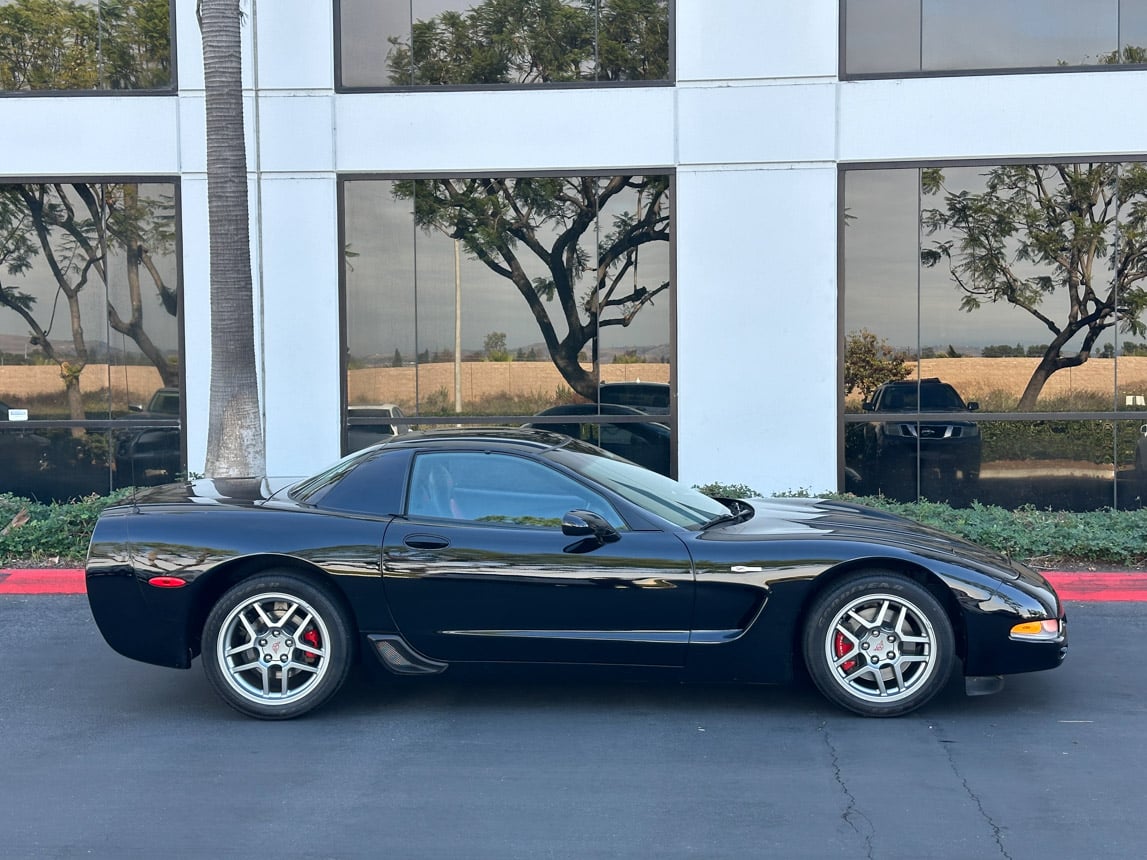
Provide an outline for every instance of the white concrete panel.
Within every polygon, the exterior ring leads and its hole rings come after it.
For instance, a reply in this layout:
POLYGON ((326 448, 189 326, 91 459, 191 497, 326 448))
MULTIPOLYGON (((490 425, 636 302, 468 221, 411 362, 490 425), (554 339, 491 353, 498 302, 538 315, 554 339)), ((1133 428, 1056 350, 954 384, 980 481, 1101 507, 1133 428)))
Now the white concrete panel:
POLYGON ((335 176, 325 176, 263 179, 262 233, 263 239, 263 299, 266 438, 268 474, 279 475, 310 474, 336 460, 340 453, 340 385, 337 209, 335 176))
MULTIPOLYGON (((199 3, 187 0, 184 2, 176 2, 176 54, 178 85, 180 93, 199 92, 204 88, 204 75, 201 34, 196 12, 199 3)), ((253 39, 254 30, 251 23, 251 8, 255 0, 238 4, 244 16, 241 22, 242 58, 244 87, 253 87, 253 39)), ((282 0, 275 0, 271 5, 278 4, 282 0)), ((264 14, 261 6, 258 14, 264 14)), ((320 7, 325 4, 313 4, 320 7)))
POLYGON ((334 81, 333 38, 333 3, 317 3, 312 0, 274 0, 256 6, 258 50, 258 85, 260 89, 333 89, 334 81))
POLYGON ((259 100, 259 138, 261 146, 260 170, 279 172, 285 171, 298 172, 333 169, 333 108, 332 97, 328 95, 306 96, 269 96, 263 93, 259 100))
POLYGON ((184 357, 184 395, 186 402, 188 472, 196 474, 204 474, 209 408, 211 339, 207 189, 205 177, 185 178, 181 182, 181 228, 182 272, 184 357))
POLYGON ((832 166, 679 172, 676 189, 677 323, 677 371, 679 406, 679 475, 684 483, 744 483, 763 493, 802 489, 820 492, 836 487, 837 408, 836 363, 836 172, 832 166))
MULTIPOLYGON (((206 132, 205 99, 202 93, 179 96, 179 119, 180 163, 184 173, 201 173, 206 171, 206 132)), ((247 169, 251 171, 256 169, 254 154, 255 124, 254 119, 254 97, 248 94, 244 99, 244 114, 247 169)))
POLYGON ((785 3, 736 0, 675 0, 677 81, 732 80, 836 75, 838 51, 837 18, 838 0, 803 0, 785 3))
POLYGON ((1127 107, 1138 105, 1147 89, 1147 71, 1119 71, 1115 72, 952 77, 904 80, 851 82, 840 84, 840 158, 844 161, 884 161, 918 159, 1033 157, 1144 153, 1147 149, 1147 113, 1127 107))
POLYGON ((682 164, 720 164, 830 160, 835 152, 835 86, 829 83, 804 83, 795 85, 733 86, 691 86, 678 88, 679 114, 679 157, 682 164))
MULTIPOLYGON (((182 181, 181 231, 183 258, 182 274, 186 397, 187 401, 187 421, 188 471, 203 474, 205 465, 210 404, 211 353, 210 253, 208 199, 206 176, 185 176, 182 181)), ((257 275, 261 249, 257 190, 252 178, 247 186, 252 214, 249 223, 253 276, 256 360, 261 390, 265 388, 263 354, 265 324, 262 315, 261 285, 257 275)))
POLYGON ((178 100, 175 96, 151 97, 86 96, 82 97, 8 98, 0 102, 3 132, 0 136, 0 171, 5 177, 34 176, 98 176, 178 173, 177 121, 178 100))
POLYGON ((206 171, 206 145, 205 100, 201 93, 192 95, 180 95, 179 100, 179 158, 181 169, 188 173, 202 173, 206 171))
POLYGON ((672 165, 674 158, 674 90, 670 87, 543 91, 529 90, 472 92, 356 94, 336 96, 336 165, 340 171, 444 171, 553 169, 672 165))

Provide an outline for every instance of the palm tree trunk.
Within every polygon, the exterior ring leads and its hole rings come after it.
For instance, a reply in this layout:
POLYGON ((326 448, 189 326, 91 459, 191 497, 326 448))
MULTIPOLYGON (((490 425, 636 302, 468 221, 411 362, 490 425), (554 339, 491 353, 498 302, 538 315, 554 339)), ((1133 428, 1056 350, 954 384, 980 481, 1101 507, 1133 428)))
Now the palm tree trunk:
POLYGON ((206 473, 210 476, 230 477, 260 475, 266 470, 254 343, 254 316, 242 92, 241 13, 239 0, 200 0, 200 15, 205 77, 209 230, 210 234, 211 368, 206 473))

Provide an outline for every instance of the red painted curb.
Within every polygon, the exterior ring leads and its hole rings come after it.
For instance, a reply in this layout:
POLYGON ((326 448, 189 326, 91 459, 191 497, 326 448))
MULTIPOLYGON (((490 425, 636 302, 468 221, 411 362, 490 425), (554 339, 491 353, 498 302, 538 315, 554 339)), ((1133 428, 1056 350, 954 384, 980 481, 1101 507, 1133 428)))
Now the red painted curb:
POLYGON ((1123 572, 1054 572, 1048 571, 1043 574, 1055 588, 1062 600, 1069 601, 1123 602, 1134 602, 1147 601, 1147 574, 1123 572))
MULTIPOLYGON (((1117 572, 1067 572, 1045 571, 1044 575, 1052 584, 1061 598, 1066 601, 1107 602, 1147 602, 1147 573, 1117 572)), ((80 569, 0 569, 0 594, 85 594, 84 570, 80 569)))
POLYGON ((0 571, 0 594, 82 594, 86 592, 83 569, 13 569, 0 571))

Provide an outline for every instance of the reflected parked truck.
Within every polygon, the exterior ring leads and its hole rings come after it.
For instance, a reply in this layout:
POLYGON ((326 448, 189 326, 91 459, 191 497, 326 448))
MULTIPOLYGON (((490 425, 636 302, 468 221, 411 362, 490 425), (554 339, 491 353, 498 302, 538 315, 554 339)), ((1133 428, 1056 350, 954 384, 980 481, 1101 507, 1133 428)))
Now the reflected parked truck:
POLYGON ((980 408, 977 402, 965 402, 953 386, 934 377, 917 380, 890 382, 879 386, 870 400, 863 404, 864 411, 874 413, 874 420, 863 425, 863 440, 851 466, 861 474, 865 492, 879 491, 895 497, 914 497, 918 467, 921 481, 939 479, 943 485, 956 488, 965 496, 973 492, 980 473, 982 446, 979 425, 963 416, 980 408), (949 413, 951 418, 919 420, 916 416, 921 413, 949 413))

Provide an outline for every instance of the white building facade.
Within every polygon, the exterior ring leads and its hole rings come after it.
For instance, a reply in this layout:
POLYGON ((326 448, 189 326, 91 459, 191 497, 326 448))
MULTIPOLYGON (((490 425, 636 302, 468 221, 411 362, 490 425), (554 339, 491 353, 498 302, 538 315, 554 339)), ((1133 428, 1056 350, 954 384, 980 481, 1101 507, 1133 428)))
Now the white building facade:
MULTIPOLYGON (((1145 67, 1029 68, 987 73, 911 71, 848 75, 847 9, 836 0, 746 3, 742 0, 676 0, 670 3, 670 80, 620 86, 412 88, 350 92, 336 87, 342 38, 337 0, 250 0, 244 29, 257 333, 269 471, 273 474, 309 474, 344 453, 347 388, 343 182, 357 177, 665 174, 671 178, 669 377, 674 394, 675 472, 686 483, 744 483, 762 492, 844 489, 846 478, 842 360, 845 335, 854 328, 878 328, 880 315, 851 319, 844 294, 849 170, 1101 161, 1139 162, 1147 148, 1147 115, 1135 108, 1147 85, 1145 67)), ((164 94, 5 93, 0 99, 0 182, 15 183, 83 177, 165 181, 177 186, 186 465, 192 473, 203 469, 207 429, 210 329, 203 73, 195 3, 174 3, 175 88, 164 94)), ((880 335, 894 346, 929 346, 927 338, 910 345, 891 328, 880 335)), ((892 20, 900 20, 899 4, 872 0, 892 20)), ((1113 2, 1126 19, 1145 4, 1113 2)), ((952 335, 954 351, 975 338, 952 335)))

